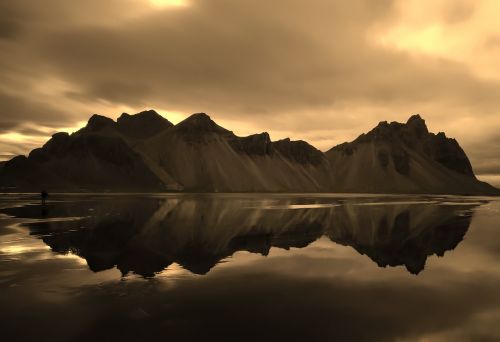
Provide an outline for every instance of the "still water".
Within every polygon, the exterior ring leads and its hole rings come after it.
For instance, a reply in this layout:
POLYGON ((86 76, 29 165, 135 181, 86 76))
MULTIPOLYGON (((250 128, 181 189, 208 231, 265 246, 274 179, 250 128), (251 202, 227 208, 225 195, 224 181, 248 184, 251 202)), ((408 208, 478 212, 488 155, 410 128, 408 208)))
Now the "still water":
POLYGON ((174 341, 334 341, 500 341, 500 199, 487 197, 428 196, 222 194, 218 195, 173 194, 115 195, 52 195, 44 206, 35 195, 1 195, 0 204, 0 334, 3 341, 35 340, 42 341, 143 340, 147 338, 174 341))

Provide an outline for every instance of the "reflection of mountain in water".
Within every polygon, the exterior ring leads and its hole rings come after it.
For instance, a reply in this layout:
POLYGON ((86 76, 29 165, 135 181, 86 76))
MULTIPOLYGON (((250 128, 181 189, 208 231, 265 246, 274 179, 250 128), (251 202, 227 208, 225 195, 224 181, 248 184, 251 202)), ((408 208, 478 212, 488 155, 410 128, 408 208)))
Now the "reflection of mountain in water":
POLYGON ((331 240, 343 245, 351 246, 361 254, 366 254, 381 267, 405 265, 409 272, 417 274, 424 269, 427 257, 434 254, 442 257, 447 250, 453 250, 463 239, 469 227, 473 211, 463 211, 464 207, 457 208, 452 206, 428 205, 398 205, 394 206, 384 205, 382 206, 347 206, 333 215, 332 228, 327 233, 331 240))
MULTIPOLYGON (((200 198, 186 197, 177 198, 147 199, 118 198, 68 202, 50 206, 46 214, 46 220, 29 224, 31 234, 38 236, 55 252, 62 253, 72 252, 84 258, 94 272, 116 267, 124 274, 131 272, 150 277, 175 262, 196 274, 205 274, 215 265, 237 251, 245 251, 267 255, 271 247, 288 249, 292 247, 302 248, 324 235, 339 244, 351 246, 361 254, 366 254, 380 266, 391 266, 404 265, 412 273, 418 273, 424 268, 427 257, 434 254, 441 256, 448 250, 454 249, 462 240, 470 224, 474 204, 450 205, 400 203, 365 205, 351 201, 335 200, 339 205, 325 208, 279 209, 265 209, 278 201, 265 201, 248 198, 244 199, 205 196, 200 198), (54 221, 49 219, 59 217, 84 217, 79 220, 54 221)), ((38 205, 6 209, 2 212, 19 217, 37 218, 41 214, 38 205)), ((280 200, 280 207, 295 203, 290 200, 280 200)))

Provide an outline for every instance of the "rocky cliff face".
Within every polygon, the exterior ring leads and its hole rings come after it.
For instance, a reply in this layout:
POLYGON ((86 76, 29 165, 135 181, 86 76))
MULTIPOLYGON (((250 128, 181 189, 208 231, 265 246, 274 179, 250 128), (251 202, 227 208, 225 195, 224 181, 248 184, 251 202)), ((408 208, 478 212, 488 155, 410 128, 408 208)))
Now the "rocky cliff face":
POLYGON ((65 133, 57 133, 41 148, 33 150, 28 157, 18 156, 6 163, 0 175, 0 182, 7 190, 26 191, 39 191, 39 189, 49 189, 55 191, 157 191, 166 188, 149 168, 138 153, 136 153, 121 137, 99 135, 90 133, 69 136, 65 133))
POLYGON ((327 154, 332 156, 339 152, 343 154, 351 155, 356 151, 358 147, 364 144, 372 144, 385 145, 387 149, 382 149, 376 154, 380 167, 387 168, 390 163, 394 166, 397 172, 401 174, 409 174, 410 170, 410 158, 408 149, 415 151, 451 170, 470 177, 475 177, 469 160, 465 153, 455 139, 447 138, 445 134, 441 132, 437 134, 429 133, 424 120, 418 115, 413 115, 406 124, 394 122, 390 123, 385 121, 381 123, 367 134, 363 134, 351 143, 345 143, 332 148, 327 154))
POLYGON ((177 184, 172 186, 191 191, 226 192, 254 192, 319 191, 328 185, 328 163, 325 157, 321 162, 306 162, 314 159, 313 155, 323 154, 311 146, 308 150, 299 151, 302 155, 292 153, 291 147, 287 151, 287 146, 293 146, 296 142, 289 141, 281 143, 277 148, 267 133, 257 134, 246 137, 238 137, 234 133, 219 126, 206 113, 195 114, 173 127, 150 139, 137 148, 144 155, 168 174, 177 184))
POLYGON ((154 111, 150 110, 133 115, 124 113, 116 121, 100 115, 93 115, 86 126, 74 134, 57 133, 41 148, 33 150, 28 157, 19 156, 7 162, 0 170, 0 187, 5 191, 38 191, 43 188, 52 191, 156 191, 175 190, 211 192, 342 192, 451 193, 484 194, 498 191, 475 178, 470 162, 456 140, 447 138, 444 133, 433 134, 429 132, 421 116, 412 116, 406 124, 381 122, 377 127, 352 142, 339 145, 324 153, 304 141, 292 141, 288 139, 273 142, 266 132, 241 138, 216 123, 205 113, 194 114, 178 124, 174 125, 154 111))
POLYGON ((455 139, 448 138, 444 133, 433 134, 429 132, 424 120, 418 115, 413 115, 406 124, 394 122, 382 122, 369 132, 360 136, 352 142, 339 145, 326 152, 327 157, 332 166, 333 191, 358 192, 453 193, 489 193, 496 190, 490 186, 477 180, 473 172, 470 161, 455 139))
POLYGON ((148 138, 157 134, 164 130, 173 126, 173 124, 161 116, 153 110, 147 110, 134 115, 123 113, 118 119, 116 125, 118 130, 123 134, 130 137, 141 139, 148 138))

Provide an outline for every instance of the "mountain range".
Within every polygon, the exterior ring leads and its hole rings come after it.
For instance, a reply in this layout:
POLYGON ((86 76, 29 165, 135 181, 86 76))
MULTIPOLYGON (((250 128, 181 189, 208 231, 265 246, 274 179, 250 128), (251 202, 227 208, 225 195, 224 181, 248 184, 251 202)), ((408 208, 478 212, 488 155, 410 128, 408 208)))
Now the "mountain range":
POLYGON ((241 137, 218 125, 206 113, 197 113, 174 125, 152 109, 132 115, 124 113, 116 121, 96 114, 91 117, 85 127, 72 134, 62 132, 54 134, 46 144, 30 152, 28 156, 18 156, 0 165, 0 191, 30 192, 45 189, 50 192, 152 192, 175 191, 198 192, 323 192, 469 194, 499 194, 499 190, 477 179, 467 156, 456 140, 449 138, 443 133, 436 134, 429 132, 424 120, 418 115, 412 116, 406 123, 382 122, 369 132, 351 142, 340 144, 323 153, 305 141, 287 139, 272 141, 267 132, 241 137))

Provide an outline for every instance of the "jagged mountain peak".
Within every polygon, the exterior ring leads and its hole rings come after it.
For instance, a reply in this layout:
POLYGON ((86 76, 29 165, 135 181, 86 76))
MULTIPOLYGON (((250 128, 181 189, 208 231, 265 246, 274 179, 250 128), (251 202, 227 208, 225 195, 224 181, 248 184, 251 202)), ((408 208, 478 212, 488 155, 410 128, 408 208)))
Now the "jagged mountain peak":
POLYGON ((406 124, 406 128, 414 133, 419 137, 429 133, 425 120, 418 114, 416 114, 411 116, 408 120, 406 124))
POLYGON ((212 120, 210 116, 205 113, 195 113, 179 123, 175 126, 175 130, 177 131, 193 137, 198 136, 209 133, 228 134, 232 134, 232 132, 220 126, 214 121, 212 120))
POLYGON ((301 164, 307 164, 318 165, 322 162, 324 158, 324 154, 313 146, 306 142, 302 140, 292 140, 289 138, 284 138, 286 139, 279 140, 272 143, 273 147, 277 150, 284 156, 288 159, 292 160, 301 164))
POLYGON ((118 123, 131 120, 155 120, 162 121, 170 123, 170 122, 153 109, 149 109, 135 114, 123 113, 121 115, 117 120, 118 123))
POLYGON ((360 136, 351 142, 343 143, 333 147, 328 151, 336 151, 341 150, 347 153, 351 153, 354 148, 359 144, 373 142, 382 142, 394 144, 404 143, 413 146, 426 139, 430 134, 424 119, 419 114, 415 114, 408 119, 406 123, 382 121, 377 124, 373 129, 366 133, 361 134, 360 136))
POLYGON ((101 132, 106 129, 111 129, 127 137, 136 139, 149 137, 157 134, 160 132, 173 126, 173 124, 155 111, 153 110, 148 110, 133 114, 123 113, 115 122, 112 118, 97 114, 92 115, 86 126, 79 131, 79 133, 97 132, 101 132))
POLYGON ((194 113, 188 117, 188 119, 191 118, 191 119, 208 120, 212 120, 210 116, 207 113, 203 112, 196 112, 198 113, 194 113))
MULTIPOLYGON (((70 135, 66 132, 60 132, 53 134, 51 139, 44 144, 43 147, 44 150, 50 153, 56 154, 63 149, 65 145, 69 142, 70 138, 70 135)), ((35 155, 35 153, 33 153, 39 149, 35 149, 37 150, 33 150, 30 154, 30 156, 35 155)))
POLYGON ((219 126, 212 119, 208 114, 201 112, 199 113, 194 113, 179 123, 178 126, 184 126, 186 125, 197 126, 201 128, 206 127, 212 127, 219 126))
POLYGON ((259 137, 261 139, 265 140, 267 142, 271 142, 271 140, 270 136, 268 132, 263 132, 255 134, 248 136, 248 137, 253 136, 259 137))
POLYGON ((245 137, 230 136, 229 143, 235 151, 252 155, 263 155, 272 154, 273 150, 271 140, 269 134, 266 132, 262 132, 262 133, 250 135, 245 137))
POLYGON ((117 120, 117 127, 120 132, 130 137, 137 138, 144 138, 153 136, 173 126, 173 124, 154 110, 147 110, 131 115, 124 112, 117 120))
POLYGON ((112 119, 102 115, 98 114, 93 114, 89 120, 86 127, 87 128, 92 131, 97 131, 102 129, 106 127, 112 126, 116 123, 112 119))
POLYGON ((384 121, 379 122, 377 126, 372 129, 372 130, 365 134, 361 134, 358 140, 363 141, 373 139, 381 140, 382 139, 391 139, 399 137, 403 135, 411 135, 417 138, 420 138, 429 132, 425 121, 419 114, 415 114, 408 119, 406 123, 402 123, 394 121, 390 122, 384 121))
POLYGON ((413 114, 415 115, 411 115, 407 121, 407 124, 410 124, 415 122, 425 124, 425 120, 422 118, 420 114, 413 114))

